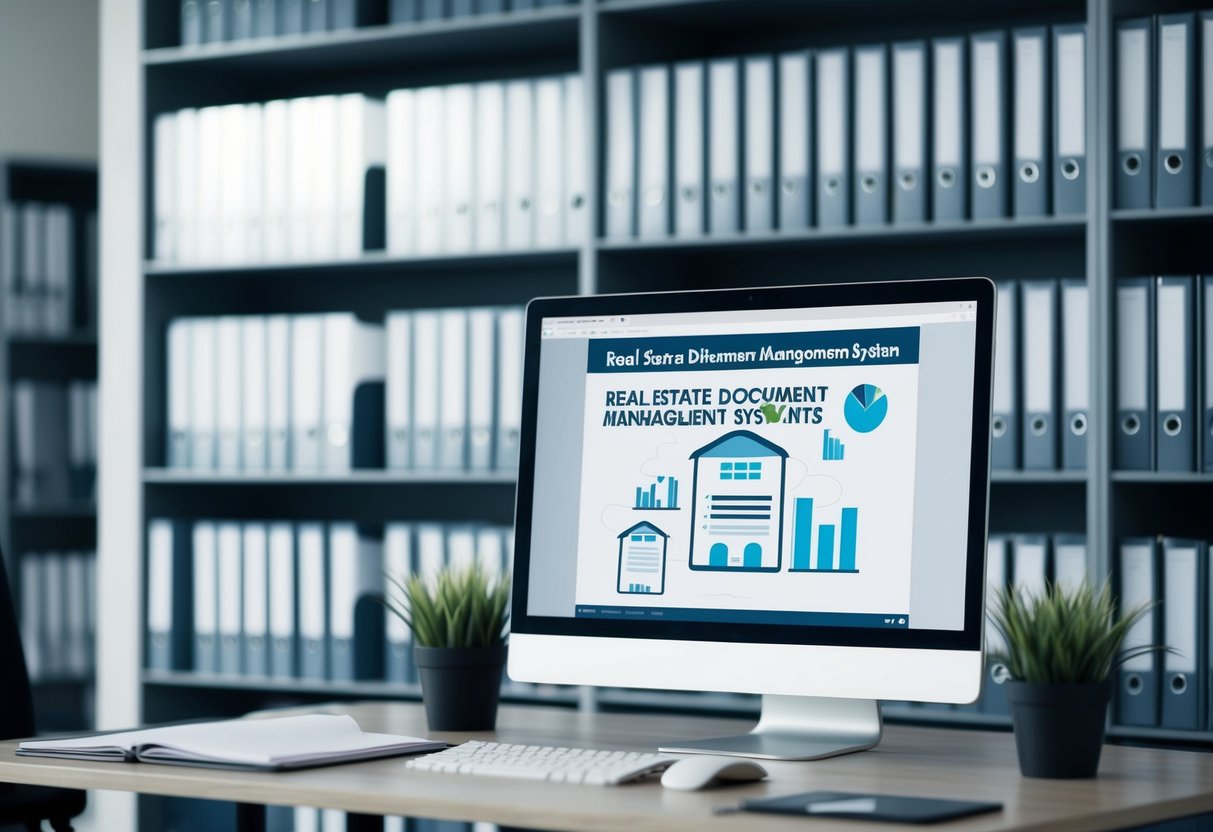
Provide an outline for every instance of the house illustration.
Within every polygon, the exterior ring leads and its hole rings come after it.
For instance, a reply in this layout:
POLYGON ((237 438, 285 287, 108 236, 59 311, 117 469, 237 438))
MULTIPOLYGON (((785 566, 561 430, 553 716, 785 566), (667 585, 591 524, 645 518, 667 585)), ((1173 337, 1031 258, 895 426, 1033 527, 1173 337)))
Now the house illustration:
POLYGON ((694 462, 691 523, 690 566, 693 570, 778 572, 781 568, 784 489, 787 453, 783 448, 751 431, 739 430, 731 432, 696 450, 690 457, 694 462))
POLYGON ((618 534, 619 544, 617 581, 617 592, 621 594, 650 594, 659 595, 664 593, 664 586, 668 537, 666 533, 651 523, 642 521, 618 534))

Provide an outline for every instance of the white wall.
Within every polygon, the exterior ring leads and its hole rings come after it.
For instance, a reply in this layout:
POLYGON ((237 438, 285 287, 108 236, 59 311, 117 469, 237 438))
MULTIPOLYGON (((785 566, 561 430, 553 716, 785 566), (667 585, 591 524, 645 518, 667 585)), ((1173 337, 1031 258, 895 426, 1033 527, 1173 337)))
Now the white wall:
POLYGON ((98 0, 0 0, 0 155, 29 155, 96 159, 98 152, 98 0))

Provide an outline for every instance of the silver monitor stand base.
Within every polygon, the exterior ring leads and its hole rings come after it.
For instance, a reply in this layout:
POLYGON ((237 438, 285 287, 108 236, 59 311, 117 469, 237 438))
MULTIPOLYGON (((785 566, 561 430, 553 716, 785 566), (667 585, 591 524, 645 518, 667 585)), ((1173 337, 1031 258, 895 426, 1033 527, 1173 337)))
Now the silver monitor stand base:
POLYGON ((762 699, 762 709, 759 723, 750 733, 737 736, 661 744, 659 751, 669 753, 691 753, 749 757, 758 759, 799 761, 820 759, 870 749, 879 743, 883 733, 879 702, 871 700, 765 695, 762 699))

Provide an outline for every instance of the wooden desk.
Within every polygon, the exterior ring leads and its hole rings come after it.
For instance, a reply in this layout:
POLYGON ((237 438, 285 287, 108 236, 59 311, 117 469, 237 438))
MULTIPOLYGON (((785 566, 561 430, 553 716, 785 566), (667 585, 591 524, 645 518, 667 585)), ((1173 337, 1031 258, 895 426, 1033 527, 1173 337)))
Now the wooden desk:
MULTIPOLYGON (((1127 827, 1213 811, 1213 754, 1109 746, 1104 749, 1099 778, 1085 781, 1032 780, 1020 777, 1011 734, 891 726, 875 750, 817 762, 770 764, 771 777, 763 783, 692 793, 664 790, 657 782, 616 787, 575 786, 493 778, 423 773, 406 770, 402 758, 282 774, 248 773, 157 765, 77 762, 15 756, 16 741, 0 742, 0 781, 90 789, 107 789, 251 803, 318 806, 362 813, 486 821, 542 829, 575 830, 753 830, 759 815, 713 815, 714 807, 733 805, 742 797, 775 796, 820 788, 1001 801, 1005 811, 950 823, 947 830, 1025 829, 1076 832, 1127 827)), ((654 715, 588 714, 568 710, 517 706, 501 708, 497 734, 433 734, 451 741, 469 739, 627 749, 653 749, 660 739, 684 739, 737 733, 749 727, 742 721, 654 715)), ((294 710, 350 712, 367 731, 427 736, 422 706, 415 704, 371 703, 294 710)), ((761 828, 776 830, 838 830, 848 832, 891 829, 888 825, 761 816, 761 828)))

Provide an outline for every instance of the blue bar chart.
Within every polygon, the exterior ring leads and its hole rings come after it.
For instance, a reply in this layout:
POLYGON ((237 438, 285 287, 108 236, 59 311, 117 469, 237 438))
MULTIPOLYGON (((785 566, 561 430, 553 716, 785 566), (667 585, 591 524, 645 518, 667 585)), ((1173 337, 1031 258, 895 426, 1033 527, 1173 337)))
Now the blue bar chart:
POLYGON ((792 571, 809 571, 810 567, 812 519, 813 507, 813 498, 796 498, 794 506, 793 533, 793 560, 792 571))
MULTIPOLYGON (((791 572, 844 573, 857 573, 858 507, 844 507, 840 510, 839 523, 819 523, 816 528, 816 558, 812 553, 814 534, 814 499, 801 497, 794 500, 791 572)), ((822 513, 819 508, 816 512, 820 521, 822 513)))
POLYGON ((670 476, 657 476, 656 481, 644 486, 636 486, 633 510, 681 510, 678 503, 679 493, 679 482, 677 478, 670 476))
POLYGON ((839 438, 829 436, 830 432, 828 429, 824 431, 823 440, 822 457, 823 461, 840 461, 844 460, 845 447, 839 438))

